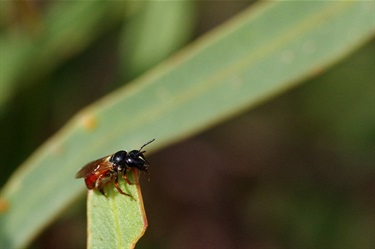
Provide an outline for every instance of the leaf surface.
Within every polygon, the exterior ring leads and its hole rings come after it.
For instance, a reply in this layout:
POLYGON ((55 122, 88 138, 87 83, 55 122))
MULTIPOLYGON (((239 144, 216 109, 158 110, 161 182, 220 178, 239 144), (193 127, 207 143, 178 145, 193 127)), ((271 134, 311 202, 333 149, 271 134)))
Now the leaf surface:
MULTIPOLYGON (((129 248, 133 248, 138 240, 144 233, 147 227, 147 220, 143 205, 142 195, 141 194, 140 185, 127 185, 123 180, 119 182, 121 189, 127 193, 132 195, 135 199, 120 194, 110 185, 105 188, 107 198, 97 191, 89 191, 88 194, 87 208, 88 220, 88 248, 92 249, 99 248, 116 248, 120 249, 129 248)), ((133 173, 127 175, 131 182, 135 182, 133 177, 133 173)), ((139 180, 138 172, 134 172, 135 178, 139 180)))

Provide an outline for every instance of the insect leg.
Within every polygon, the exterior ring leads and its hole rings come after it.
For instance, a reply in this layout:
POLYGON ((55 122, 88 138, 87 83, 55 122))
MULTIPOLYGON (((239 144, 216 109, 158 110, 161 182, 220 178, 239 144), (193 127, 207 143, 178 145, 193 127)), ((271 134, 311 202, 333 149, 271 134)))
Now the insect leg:
POLYGON ((100 175, 98 178, 95 183, 95 188, 99 190, 102 195, 106 196, 103 188, 104 184, 108 182, 111 178, 112 180, 112 173, 110 172, 106 173, 108 174, 100 175))
POLYGON ((103 186, 100 186, 97 188, 103 196, 107 197, 102 187, 103 186))
POLYGON ((124 172, 123 177, 123 178, 129 185, 133 185, 134 183, 131 182, 127 177, 126 172, 124 172))
POLYGON ((134 199, 135 201, 135 198, 129 194, 123 192, 119 186, 118 181, 118 176, 116 173, 114 183, 116 188, 118 191, 118 192, 122 194, 130 197, 134 199))

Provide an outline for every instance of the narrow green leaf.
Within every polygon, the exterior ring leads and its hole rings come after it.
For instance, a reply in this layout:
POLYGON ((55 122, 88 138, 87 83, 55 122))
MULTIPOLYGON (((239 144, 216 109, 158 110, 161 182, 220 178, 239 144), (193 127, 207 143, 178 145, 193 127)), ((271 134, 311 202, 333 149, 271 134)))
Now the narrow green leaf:
MULTIPOLYGON (((140 185, 127 185, 124 181, 120 181, 120 187, 127 193, 132 195, 135 199, 120 194, 109 184, 105 190, 107 197, 105 197, 97 191, 89 191, 88 196, 87 208, 88 218, 88 249, 114 248, 122 249, 129 248, 133 248, 138 240, 144 233, 147 227, 147 220, 143 205, 140 185)), ((134 180, 132 173, 128 175, 131 182, 138 182, 139 177, 138 172, 134 172, 136 177, 138 180, 134 180)))
POLYGON ((126 67, 125 73, 131 72, 131 77, 145 71, 153 66, 158 62, 165 58, 186 42, 191 35, 194 22, 194 17, 193 13, 195 3, 191 1, 150 1, 144 3, 141 10, 128 21, 125 26, 121 43, 121 57, 126 67))
POLYGON ((95 158, 113 153, 121 148, 128 149, 136 147, 152 138, 157 140, 146 150, 167 145, 179 139, 194 134, 267 100, 293 86, 305 78, 315 75, 354 50, 374 35, 374 2, 344 1, 315 1, 299 2, 289 1, 285 2, 267 2, 256 5, 233 20, 201 39, 178 55, 141 78, 83 110, 76 116, 59 132, 38 149, 14 174, 1 192, 2 204, 0 240, 6 248, 16 248, 25 247, 30 240, 78 196, 84 188, 83 183, 72 178, 77 170, 85 163, 95 158))

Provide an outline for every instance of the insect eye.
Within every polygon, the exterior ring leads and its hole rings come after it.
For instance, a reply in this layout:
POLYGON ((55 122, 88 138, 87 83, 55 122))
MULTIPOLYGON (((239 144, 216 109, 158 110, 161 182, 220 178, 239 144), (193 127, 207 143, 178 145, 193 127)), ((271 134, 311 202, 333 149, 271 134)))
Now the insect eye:
POLYGON ((143 163, 143 161, 137 158, 132 157, 128 157, 126 160, 126 164, 130 167, 137 167, 139 165, 143 163))
POLYGON ((119 151, 117 152, 111 157, 110 162, 117 164, 122 164, 125 160, 127 154, 126 151, 119 151))
POLYGON ((143 171, 147 171, 148 165, 145 159, 144 158, 143 154, 139 151, 134 150, 129 153, 127 158, 126 159, 126 163, 129 167, 133 167, 143 171))
POLYGON ((130 157, 137 158, 140 153, 141 152, 137 150, 133 150, 128 153, 128 157, 130 157))
POLYGON ((136 167, 138 165, 143 163, 144 162, 141 158, 139 154, 140 154, 139 151, 131 151, 128 155, 128 157, 126 159, 126 164, 130 167, 136 167))

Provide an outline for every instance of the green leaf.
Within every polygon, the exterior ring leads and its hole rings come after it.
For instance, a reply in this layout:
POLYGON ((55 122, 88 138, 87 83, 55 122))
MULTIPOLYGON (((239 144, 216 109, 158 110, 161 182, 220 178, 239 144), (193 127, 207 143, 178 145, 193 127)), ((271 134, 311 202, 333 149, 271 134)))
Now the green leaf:
MULTIPOLYGON (((121 189, 125 190, 125 193, 131 194, 135 199, 120 194, 110 185, 105 188, 106 197, 97 191, 89 191, 88 196, 87 208, 88 218, 88 248, 92 249, 97 248, 117 248, 121 249, 128 248, 133 248, 138 240, 144 233, 147 227, 147 220, 143 205, 140 185, 129 185, 123 180, 119 182, 121 189)), ((137 170, 135 173, 137 181, 133 179, 133 174, 128 174, 129 180, 132 182, 138 182, 139 178, 137 170)))
POLYGON ((265 2, 255 5, 250 9, 199 40, 177 55, 137 80, 100 100, 79 113, 62 129, 37 150, 14 174, 9 180, 1 193, 1 223, 0 240, 5 248, 22 248, 57 216, 84 191, 84 183, 73 178, 77 170, 88 161, 113 153, 121 148, 128 149, 136 148, 153 137, 157 139, 147 150, 152 151, 208 128, 279 94, 307 78, 316 75, 370 39, 374 34, 374 2, 342 1, 296 2, 265 2))
POLYGON ((150 1, 144 3, 143 7, 136 15, 132 16, 125 26, 122 36, 121 43, 121 57, 127 69, 122 72, 129 74, 129 70, 132 75, 138 75, 168 56, 183 44, 187 42, 187 40, 191 35, 194 22, 194 7, 195 3, 191 1, 150 1))

